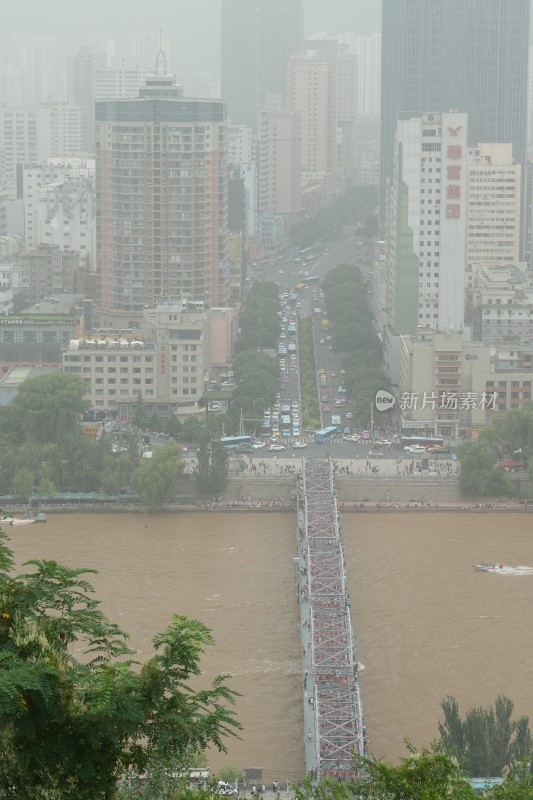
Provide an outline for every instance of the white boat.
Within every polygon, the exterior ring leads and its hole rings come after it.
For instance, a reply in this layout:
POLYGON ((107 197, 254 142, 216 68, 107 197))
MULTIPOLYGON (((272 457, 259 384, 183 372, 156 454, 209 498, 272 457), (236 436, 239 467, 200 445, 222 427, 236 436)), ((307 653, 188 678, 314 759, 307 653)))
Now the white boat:
POLYGON ((5 517, 0 520, 1 523, 9 524, 11 526, 17 526, 31 524, 36 522, 36 518, 13 518, 5 517))
POLYGON ((489 572, 497 573, 502 571, 504 566, 503 564, 490 564, 483 563, 479 564, 475 564, 473 565, 476 569, 489 572))

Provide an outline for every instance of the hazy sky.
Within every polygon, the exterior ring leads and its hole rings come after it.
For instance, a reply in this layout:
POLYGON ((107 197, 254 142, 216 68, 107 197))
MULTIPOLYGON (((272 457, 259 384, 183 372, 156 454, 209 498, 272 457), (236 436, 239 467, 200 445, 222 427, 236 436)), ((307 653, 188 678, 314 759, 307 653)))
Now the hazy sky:
MULTIPOLYGON (((85 41, 91 36, 98 34, 120 37, 136 31, 162 29, 172 34, 174 49, 172 60, 177 73, 202 69, 203 64, 209 72, 217 68, 220 49, 219 40, 220 0, 11 0, 8 13, 4 13, 0 34, 0 41, 3 46, 9 45, 9 37, 12 32, 45 33, 59 32, 64 46, 85 41)), ((332 32, 354 31, 361 36, 379 30, 380 18, 380 3, 375 0, 304 0, 306 33, 321 30, 332 32)))

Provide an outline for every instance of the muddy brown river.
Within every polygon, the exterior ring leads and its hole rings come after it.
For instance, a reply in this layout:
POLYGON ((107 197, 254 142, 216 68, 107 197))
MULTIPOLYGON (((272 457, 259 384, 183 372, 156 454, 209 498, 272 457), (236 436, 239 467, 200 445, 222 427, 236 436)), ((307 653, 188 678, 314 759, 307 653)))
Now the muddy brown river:
MULTIPOLYGON (((304 769, 298 611, 294 594, 295 519, 292 514, 224 513, 163 514, 148 520, 136 515, 49 515, 49 523, 8 530, 17 559, 51 558, 73 566, 95 567, 99 573, 91 578, 107 614, 129 633, 141 659, 150 653, 152 635, 167 626, 173 612, 200 619, 213 630, 215 646, 207 650, 202 663, 206 683, 219 673, 231 673, 231 685, 241 693, 235 709, 244 728, 240 740, 228 740, 228 754, 209 753, 209 764, 215 771, 223 766, 262 767, 265 781, 298 779, 304 769)), ((405 754, 403 741, 406 736, 416 745, 427 745, 437 734, 441 698, 453 693, 462 707, 493 702, 500 692, 512 697, 517 711, 533 717, 530 678, 533 666, 533 646, 530 634, 533 611, 533 576, 499 575, 474 571, 471 564, 484 560, 533 566, 533 519, 532 515, 420 513, 346 514, 343 519, 343 533, 359 659, 365 667, 361 679, 371 749, 376 755, 396 758, 405 754)))

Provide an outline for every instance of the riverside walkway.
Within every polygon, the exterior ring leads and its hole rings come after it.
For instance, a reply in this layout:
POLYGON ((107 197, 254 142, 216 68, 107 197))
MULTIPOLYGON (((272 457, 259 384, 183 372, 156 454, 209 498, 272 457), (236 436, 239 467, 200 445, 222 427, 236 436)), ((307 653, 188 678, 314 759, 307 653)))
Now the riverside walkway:
POLYGON ((298 595, 301 609, 306 770, 315 778, 334 777, 347 780, 355 776, 352 753, 367 753, 367 739, 361 698, 355 642, 352 626, 340 523, 331 460, 306 459, 297 484, 299 550, 298 571, 298 595))

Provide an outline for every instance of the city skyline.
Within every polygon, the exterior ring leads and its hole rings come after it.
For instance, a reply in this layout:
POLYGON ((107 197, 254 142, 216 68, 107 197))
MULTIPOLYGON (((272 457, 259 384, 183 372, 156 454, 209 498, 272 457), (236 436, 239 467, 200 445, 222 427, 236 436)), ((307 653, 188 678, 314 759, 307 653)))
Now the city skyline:
MULTIPOLYGON (((92 37, 107 36, 119 39, 140 31, 160 29, 171 32, 173 53, 178 54, 172 64, 180 79, 182 73, 219 71, 221 0, 198 0, 192 7, 181 0, 176 3, 165 0, 159 3, 157 13, 138 0, 128 3, 128 15, 103 0, 94 0, 90 7, 80 1, 55 0, 53 4, 43 5, 30 0, 23 0, 10 9, 9 22, 0 33, 0 48, 9 49, 11 34, 24 33, 48 35, 57 34, 61 55, 71 55, 79 43, 87 43, 92 37)), ((353 31, 358 35, 368 35, 380 30, 380 6, 367 0, 337 0, 325 7, 320 0, 304 0, 304 34, 308 35, 318 30, 333 33, 353 31)))

